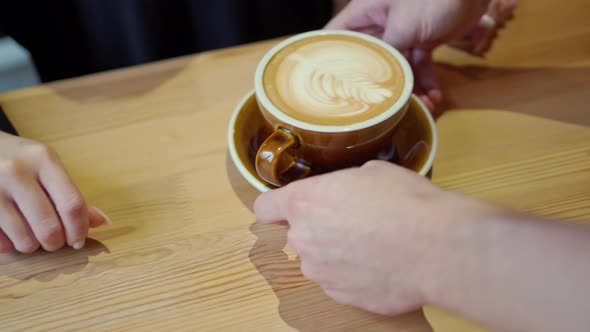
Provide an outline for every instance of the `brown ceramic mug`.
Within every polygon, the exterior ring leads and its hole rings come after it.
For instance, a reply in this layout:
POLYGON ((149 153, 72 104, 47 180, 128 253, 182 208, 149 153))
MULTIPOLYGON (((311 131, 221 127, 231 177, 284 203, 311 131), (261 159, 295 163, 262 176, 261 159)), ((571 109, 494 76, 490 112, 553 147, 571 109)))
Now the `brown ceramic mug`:
POLYGON ((407 110, 413 86, 413 75, 409 65, 401 53, 379 39, 363 34, 345 31, 314 31, 292 37, 277 45, 267 53, 258 66, 255 78, 255 89, 257 101, 264 118, 274 131, 259 148, 255 163, 257 174, 271 185, 282 186, 313 173, 335 170, 359 165, 376 158, 381 153, 392 149, 392 137, 397 126, 407 110))

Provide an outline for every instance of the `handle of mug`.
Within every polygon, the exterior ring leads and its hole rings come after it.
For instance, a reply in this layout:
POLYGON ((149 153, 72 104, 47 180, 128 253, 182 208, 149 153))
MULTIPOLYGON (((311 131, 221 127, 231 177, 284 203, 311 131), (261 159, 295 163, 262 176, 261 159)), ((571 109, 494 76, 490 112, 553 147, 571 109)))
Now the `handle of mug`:
POLYGON ((293 133, 283 128, 279 128, 261 145, 256 157, 256 170, 259 176, 269 183, 278 187, 283 186, 293 181, 301 179, 310 174, 310 168, 295 158, 291 151, 299 147, 299 140, 293 133))

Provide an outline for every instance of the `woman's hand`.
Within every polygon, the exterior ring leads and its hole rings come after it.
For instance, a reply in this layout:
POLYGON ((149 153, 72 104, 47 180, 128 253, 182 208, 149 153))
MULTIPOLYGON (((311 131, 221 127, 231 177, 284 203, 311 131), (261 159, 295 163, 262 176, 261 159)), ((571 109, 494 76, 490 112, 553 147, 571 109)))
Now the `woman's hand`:
POLYGON ((58 250, 66 244, 78 250, 84 246, 89 227, 97 227, 105 223, 106 219, 97 209, 88 207, 82 195, 64 168, 56 152, 46 145, 28 139, 0 133, 0 252, 8 252, 15 250, 24 253, 33 253, 40 247, 48 251, 58 250))

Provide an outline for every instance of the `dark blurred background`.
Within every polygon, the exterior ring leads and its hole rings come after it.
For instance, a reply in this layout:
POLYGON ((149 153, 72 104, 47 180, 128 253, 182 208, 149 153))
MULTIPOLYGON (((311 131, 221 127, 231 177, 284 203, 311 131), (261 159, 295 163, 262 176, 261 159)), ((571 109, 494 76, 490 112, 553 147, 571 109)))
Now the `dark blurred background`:
POLYGON ((28 50, 41 80, 45 82, 68 78, 224 47, 287 35, 299 32, 321 28, 330 18, 333 12, 333 0, 61 0, 57 1, 7 0, 0 3, 0 29, 28 50))

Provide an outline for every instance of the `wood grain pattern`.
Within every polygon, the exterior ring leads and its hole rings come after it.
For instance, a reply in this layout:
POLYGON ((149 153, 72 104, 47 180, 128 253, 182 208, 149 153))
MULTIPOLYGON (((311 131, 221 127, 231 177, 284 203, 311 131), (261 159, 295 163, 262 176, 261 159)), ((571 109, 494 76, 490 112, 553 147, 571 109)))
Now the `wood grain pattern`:
MULTIPOLYGON (((226 128, 233 108, 252 85, 254 70, 259 59, 277 41, 270 41, 1 94, 0 102, 21 134, 53 145, 90 202, 107 211, 115 225, 93 231, 87 249, 25 255, 0 255, 0 328, 4 331, 124 331, 129 330, 244 331, 338 331, 342 330, 422 332, 431 330, 421 312, 395 318, 381 317, 332 303, 315 285, 302 278, 292 252, 285 248, 285 230, 278 226, 256 226, 250 206, 258 193, 241 178, 227 156, 226 128)), ((547 0, 522 0, 516 19, 501 34, 498 43, 487 59, 475 59, 445 48, 437 52, 437 72, 446 90, 449 112, 439 119, 441 149, 435 165, 434 181, 442 186, 533 213, 580 222, 590 220, 590 114, 588 110, 590 81, 590 29, 587 22, 590 2, 573 0, 566 5, 547 0)), ((436 331, 480 331, 478 327, 431 307, 425 310, 436 331)))
MULTIPOLYGON (((590 127, 568 124, 546 119, 502 111, 453 111, 442 116, 438 122, 441 140, 440 152, 435 167, 433 180, 443 187, 463 192, 497 204, 534 214, 574 223, 590 223, 590 127)), ((427 307, 425 313, 436 332, 447 332, 460 331, 479 332, 487 330, 474 324, 435 308, 427 307)))

